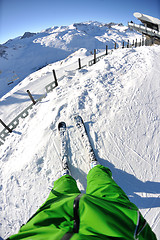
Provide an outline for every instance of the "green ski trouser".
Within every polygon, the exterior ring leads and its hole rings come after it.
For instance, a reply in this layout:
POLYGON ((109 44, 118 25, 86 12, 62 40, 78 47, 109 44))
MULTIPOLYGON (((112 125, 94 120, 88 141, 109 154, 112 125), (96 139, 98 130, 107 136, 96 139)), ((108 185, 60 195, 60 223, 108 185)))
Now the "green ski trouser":
MULTIPOLYGON (((116 183, 113 179, 112 177, 112 173, 109 168, 107 168, 101 165, 97 165, 96 167, 92 168, 89 172, 87 176, 87 185, 86 194, 88 194, 99 198, 108 199, 113 199, 116 201, 121 201, 125 203, 130 205, 131 203, 127 196, 124 192, 116 183)), ((73 176, 66 175, 66 176, 59 178, 54 184, 54 190, 55 190, 63 194, 65 194, 80 193, 79 189, 78 189, 76 181, 71 177, 73 176)))
MULTIPOLYGON (((70 236, 67 239, 75 240, 80 239, 111 239, 112 230, 108 238, 108 232, 105 232, 106 226, 98 234, 98 226, 96 226, 97 230, 95 232, 91 230, 92 226, 89 225, 91 220, 92 211, 98 215, 99 223, 101 226, 106 222, 112 220, 117 227, 122 221, 116 222, 118 218, 116 216, 117 212, 114 212, 114 206, 118 206, 119 219, 121 219, 121 214, 125 223, 125 217, 126 215, 128 229, 124 228, 124 238, 121 234, 121 230, 115 235, 113 231, 113 237, 115 236, 122 239, 136 239, 134 238, 125 238, 125 231, 131 231, 131 237, 134 233, 137 222, 137 207, 132 203, 130 201, 124 192, 115 182, 112 178, 112 173, 109 169, 101 165, 97 165, 89 171, 87 178, 87 185, 86 194, 83 195, 80 203, 79 216, 81 221, 86 223, 81 225, 78 233, 74 233, 74 210, 73 208, 76 198, 80 193, 75 180, 72 176, 68 175, 63 176, 54 182, 54 186, 49 195, 46 201, 25 225, 20 229, 19 233, 8 238, 16 240, 21 239, 32 240, 56 240, 65 239, 64 236, 70 236), (89 215, 86 213, 91 210, 89 215), (91 209, 93 204, 93 210, 91 209), (102 205, 105 207, 102 209, 102 205)), ((136 238, 139 239, 145 239, 149 240, 154 239, 154 234, 147 224, 147 232, 150 238, 136 238)), ((142 228, 145 220, 141 216, 141 224, 140 228, 142 228)))
MULTIPOLYGON (((104 200, 104 195, 105 197, 110 199, 112 198, 123 201, 130 204, 130 202, 127 196, 124 192, 115 182, 112 178, 112 174, 109 168, 107 168, 101 165, 96 166, 90 170, 87 176, 87 185, 86 194, 91 194, 89 195, 95 196, 99 198, 103 198, 104 200)), ((48 199, 57 197, 57 192, 60 194, 67 194, 80 193, 79 188, 78 190, 77 184, 75 180, 72 176, 68 175, 65 175, 60 178, 54 182, 54 185, 53 190, 55 191, 51 191, 51 192, 48 199)))

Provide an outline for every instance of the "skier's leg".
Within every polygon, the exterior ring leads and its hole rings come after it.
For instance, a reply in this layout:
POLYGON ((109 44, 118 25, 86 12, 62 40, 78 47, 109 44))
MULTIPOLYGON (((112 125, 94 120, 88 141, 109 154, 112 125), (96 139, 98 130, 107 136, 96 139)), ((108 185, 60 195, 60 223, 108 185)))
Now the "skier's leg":
MULTIPOLYGON (((47 199, 42 205, 36 213, 40 212, 47 208, 49 208, 50 205, 57 201, 62 200, 60 199, 65 199, 67 197, 73 197, 74 193, 75 194, 79 195, 81 193, 78 188, 75 180, 72 176, 68 175, 64 175, 54 182, 54 186, 49 195, 47 199)), ((74 199, 73 200, 74 202, 74 199)))
POLYGON ((87 177, 87 186, 86 193, 94 196, 108 200, 121 201, 128 203, 130 202, 128 198, 124 192, 116 183, 113 179, 112 176, 112 174, 109 168, 107 168, 101 165, 97 165, 90 170, 87 177))
POLYGON ((65 175, 64 175, 54 182, 54 186, 50 193, 49 197, 48 198, 48 199, 63 195, 75 193, 80 193, 79 188, 78 190, 77 184, 74 178, 71 176, 67 174, 65 175))
MULTIPOLYGON (((32 239, 32 235, 37 235, 37 239, 47 239, 43 235, 50 236, 48 232, 52 232, 53 235, 56 234, 61 237, 54 238, 50 237, 50 239, 61 239, 68 230, 73 228, 72 219, 73 221, 73 210, 74 200, 80 193, 75 180, 69 175, 64 175, 54 182, 54 186, 47 199, 36 212, 20 230, 20 236, 24 234, 26 237, 28 233, 28 239, 32 239), (61 224, 61 220, 62 222, 64 224, 61 224)), ((21 239, 20 237, 15 239, 21 239)))

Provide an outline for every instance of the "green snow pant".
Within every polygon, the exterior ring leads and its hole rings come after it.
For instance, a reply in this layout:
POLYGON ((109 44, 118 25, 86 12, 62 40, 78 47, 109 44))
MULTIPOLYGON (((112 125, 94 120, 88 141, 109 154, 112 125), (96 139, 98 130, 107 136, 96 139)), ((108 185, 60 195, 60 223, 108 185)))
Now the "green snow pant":
POLYGON ((135 239, 141 239, 154 240, 157 238, 149 226, 143 218, 134 204, 130 202, 128 198, 121 188, 118 186, 112 178, 112 174, 109 169, 101 165, 97 165, 88 173, 86 194, 81 195, 75 180, 69 175, 63 176, 54 182, 54 186, 46 201, 27 223, 26 225, 22 226, 18 234, 13 235, 8 239, 48 240, 63 240, 67 239, 76 240, 109 239, 124 239, 128 240, 135 239))

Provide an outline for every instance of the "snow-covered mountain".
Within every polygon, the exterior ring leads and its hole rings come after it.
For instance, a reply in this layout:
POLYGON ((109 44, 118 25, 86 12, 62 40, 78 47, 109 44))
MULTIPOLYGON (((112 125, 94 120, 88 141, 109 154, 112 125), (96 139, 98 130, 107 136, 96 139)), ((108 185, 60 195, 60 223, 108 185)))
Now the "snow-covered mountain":
POLYGON ((116 24, 112 23, 108 24, 104 24, 96 22, 87 22, 83 23, 79 23, 68 26, 54 27, 44 30, 39 33, 32 33, 26 32, 22 37, 18 37, 12 40, 7 41, 6 43, 0 46, 0 97, 1 97, 10 90, 11 86, 6 87, 9 81, 16 79, 13 86, 15 85, 26 77, 31 73, 49 64, 63 59, 81 48, 87 49, 86 56, 92 53, 94 49, 105 49, 107 44, 109 48, 113 48, 115 41, 120 46, 122 42, 131 39, 140 38, 141 35, 129 30, 128 28, 120 24, 116 24))
MULTIPOLYGON (((67 58, 60 54, 60 61, 51 64, 29 75, 12 89, 7 93, 8 88, 4 88, 6 95, 0 100, 0 117, 7 123, 20 113, 24 106, 30 105, 30 101, 26 95, 25 89, 30 89, 35 98, 47 83, 53 81, 52 74, 52 69, 56 69, 59 85, 41 101, 36 104, 25 119, 20 119, 20 123, 17 127, 8 137, 0 149, 0 237, 5 238, 18 231, 21 225, 26 222, 46 199, 55 180, 60 176, 62 167, 60 159, 59 138, 57 127, 59 121, 66 121, 69 141, 69 165, 72 175, 77 181, 79 187, 84 193, 86 186, 86 176, 89 170, 88 161, 81 139, 77 133, 72 120, 72 115, 78 113, 83 117, 98 161, 111 169, 115 180, 127 194, 131 201, 135 203, 160 240, 160 146, 160 108, 159 104, 160 94, 160 86, 159 81, 160 77, 160 46, 142 47, 130 49, 118 49, 106 56, 93 66, 84 68, 76 71, 75 63, 78 57, 83 57, 90 61, 90 52, 94 43, 101 44, 104 42, 96 39, 109 38, 108 45, 115 39, 120 43, 126 36, 135 38, 139 35, 129 31, 126 27, 115 25, 107 26, 96 23, 85 23, 81 24, 75 24, 69 27, 51 28, 28 38, 12 40, 18 43, 22 41, 26 47, 17 48, 17 61, 24 63, 25 58, 20 58, 20 52, 24 54, 26 48, 29 55, 28 49, 36 49, 40 59, 45 56, 42 48, 56 49, 58 55, 59 50, 66 53, 67 58), (74 45, 76 37, 83 42, 83 33, 86 45, 80 48, 74 45), (70 33, 75 31, 75 36, 70 33), (54 35, 57 42, 53 41, 54 35)), ((33 54, 32 58, 26 63, 27 71, 21 63, 21 70, 24 75, 31 70, 32 63, 38 63, 37 55, 33 54)), ((12 62, 10 53, 16 51, 9 47, 11 41, 4 45, 3 59, 8 57, 8 61, 12 62)))

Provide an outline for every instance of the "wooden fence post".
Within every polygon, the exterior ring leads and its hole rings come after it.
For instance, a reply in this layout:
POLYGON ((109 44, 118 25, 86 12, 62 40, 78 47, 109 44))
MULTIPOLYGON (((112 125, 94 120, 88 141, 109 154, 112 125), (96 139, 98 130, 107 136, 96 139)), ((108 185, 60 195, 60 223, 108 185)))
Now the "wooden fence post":
POLYGON ((137 47, 137 40, 136 38, 135 47, 137 47))
POLYGON ((124 40, 123 43, 122 48, 124 48, 124 40))
POLYGON ((94 49, 94 65, 96 62, 96 49, 94 49))
POLYGON ((134 47, 134 39, 133 42, 132 46, 134 47))
POLYGON ((81 69, 81 60, 82 59, 78 58, 79 69, 81 69))
POLYGON ((116 41, 115 44, 114 49, 116 49, 116 41))
POLYGON ((36 104, 36 102, 31 94, 29 90, 27 90, 27 92, 30 98, 34 105, 36 104))
POLYGON ((58 85, 58 83, 55 71, 54 69, 52 70, 55 82, 55 87, 59 86, 58 85))
POLYGON ((108 46, 106 44, 106 55, 108 55, 108 46))
POLYGON ((12 132, 12 131, 0 118, 0 122, 11 134, 12 132))
POLYGON ((142 43, 140 38, 140 45, 138 46, 142 46, 142 43))
POLYGON ((129 48, 129 41, 128 39, 127 48, 129 48))

